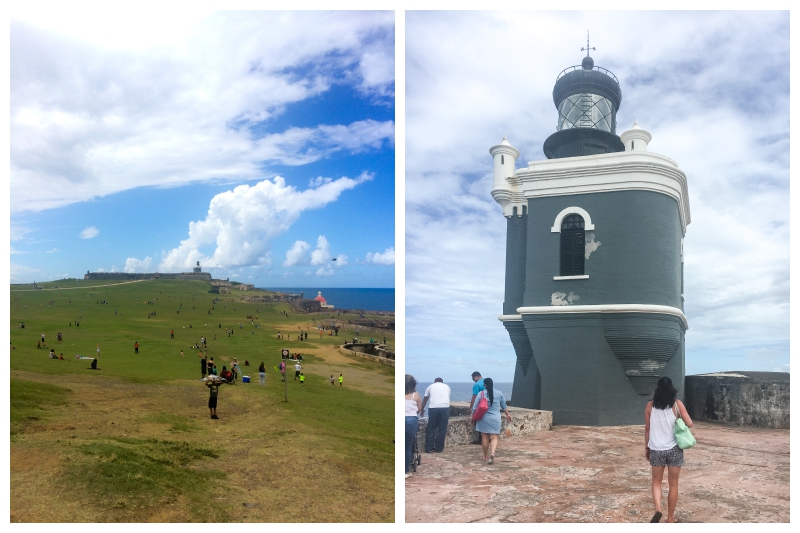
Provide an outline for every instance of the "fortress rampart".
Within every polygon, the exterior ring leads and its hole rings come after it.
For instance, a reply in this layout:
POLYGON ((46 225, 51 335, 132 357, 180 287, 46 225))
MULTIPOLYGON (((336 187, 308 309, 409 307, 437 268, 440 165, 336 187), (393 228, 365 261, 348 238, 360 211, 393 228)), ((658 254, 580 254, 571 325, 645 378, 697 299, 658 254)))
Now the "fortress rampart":
POLYGON ((212 278, 210 273, 138 273, 113 272, 87 272, 84 276, 84 280, 138 280, 161 279, 172 279, 193 280, 206 281, 211 282, 212 278))

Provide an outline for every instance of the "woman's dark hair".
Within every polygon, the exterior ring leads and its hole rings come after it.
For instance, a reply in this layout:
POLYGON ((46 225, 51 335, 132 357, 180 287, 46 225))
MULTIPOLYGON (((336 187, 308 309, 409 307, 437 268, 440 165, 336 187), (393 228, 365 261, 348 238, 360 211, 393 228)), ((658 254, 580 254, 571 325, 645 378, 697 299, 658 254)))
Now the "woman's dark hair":
POLYGON ((493 380, 490 378, 485 378, 484 381, 484 386, 488 396, 489 400, 489 404, 492 405, 493 403, 494 396, 493 389, 493 380))
POLYGON ((669 377, 665 376, 659 379, 653 398, 653 407, 657 409, 666 409, 672 407, 677 397, 677 391, 669 377))
POLYGON ((406 374, 405 377, 405 394, 410 394, 416 391, 417 382, 412 375, 406 374))

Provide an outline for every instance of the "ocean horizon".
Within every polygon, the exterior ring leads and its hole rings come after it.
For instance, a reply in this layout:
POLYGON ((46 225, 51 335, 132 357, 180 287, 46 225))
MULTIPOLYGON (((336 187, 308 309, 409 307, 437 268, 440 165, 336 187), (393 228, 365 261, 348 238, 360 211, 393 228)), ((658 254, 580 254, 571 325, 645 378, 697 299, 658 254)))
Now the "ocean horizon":
POLYGON ((257 287, 264 290, 291 293, 303 293, 305 299, 315 299, 319 290, 329 305, 333 305, 334 309, 358 309, 374 311, 395 311, 395 288, 336 288, 314 287, 257 287))

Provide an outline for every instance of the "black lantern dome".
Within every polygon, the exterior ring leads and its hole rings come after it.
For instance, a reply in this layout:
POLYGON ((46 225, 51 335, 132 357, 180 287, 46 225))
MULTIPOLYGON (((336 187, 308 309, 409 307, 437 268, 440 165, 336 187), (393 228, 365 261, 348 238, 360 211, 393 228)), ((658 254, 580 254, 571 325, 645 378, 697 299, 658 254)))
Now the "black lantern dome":
POLYGON ((546 139, 543 149, 546 157, 550 159, 591 155, 624 151, 624 145, 616 133, 616 114, 622 99, 621 90, 617 78, 608 70, 594 65, 594 60, 587 54, 580 65, 567 68, 558 75, 553 92, 553 99, 559 114, 557 132, 546 139))

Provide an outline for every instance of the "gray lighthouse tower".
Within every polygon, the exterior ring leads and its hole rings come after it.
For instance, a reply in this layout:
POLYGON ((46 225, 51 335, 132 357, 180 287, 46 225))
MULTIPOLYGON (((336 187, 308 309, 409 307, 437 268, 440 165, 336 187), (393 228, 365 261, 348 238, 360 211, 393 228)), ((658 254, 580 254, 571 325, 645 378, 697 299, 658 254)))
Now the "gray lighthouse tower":
POLYGON ((526 168, 515 168, 520 152, 505 138, 489 150, 495 162, 492 196, 502 207, 507 223, 505 299, 501 319, 509 334, 517 356, 513 389, 513 405, 553 411, 555 424, 598 425, 642 424, 644 407, 661 376, 670 376, 682 397, 684 380, 684 337, 688 324, 683 311, 683 240, 690 217, 687 178, 673 159, 647 151, 652 136, 636 123, 629 131, 616 135, 616 115, 623 99, 619 82, 610 71, 597 67, 587 53, 581 65, 565 69, 557 78, 552 97, 558 112, 557 131, 544 141, 545 160, 529 162, 526 168))

